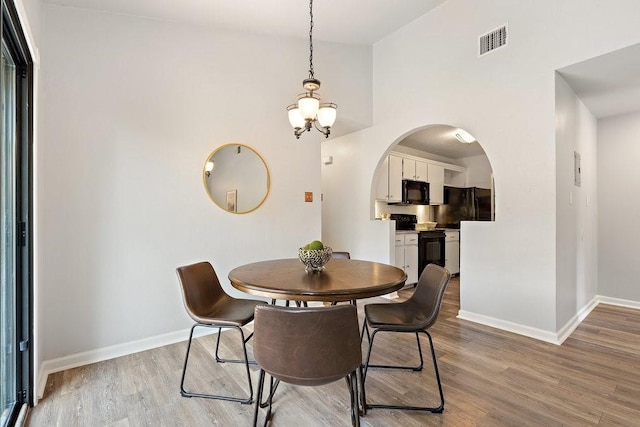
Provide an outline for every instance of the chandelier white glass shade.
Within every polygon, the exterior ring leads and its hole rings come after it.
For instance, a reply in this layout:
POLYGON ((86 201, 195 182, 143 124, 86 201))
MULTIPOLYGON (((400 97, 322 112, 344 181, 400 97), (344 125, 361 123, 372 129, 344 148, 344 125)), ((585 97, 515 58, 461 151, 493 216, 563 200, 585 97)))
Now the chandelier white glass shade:
POLYGON ((311 130, 312 126, 322 133, 328 138, 331 126, 335 123, 337 105, 333 103, 321 103, 321 97, 315 92, 319 89, 321 84, 319 80, 315 79, 313 67, 313 45, 312 41, 313 19, 313 0, 310 0, 310 29, 309 33, 310 47, 310 55, 309 59, 310 65, 309 74, 309 78, 303 81, 304 93, 298 95, 297 102, 287 107, 289 121, 294 130, 297 140, 303 132, 311 130))

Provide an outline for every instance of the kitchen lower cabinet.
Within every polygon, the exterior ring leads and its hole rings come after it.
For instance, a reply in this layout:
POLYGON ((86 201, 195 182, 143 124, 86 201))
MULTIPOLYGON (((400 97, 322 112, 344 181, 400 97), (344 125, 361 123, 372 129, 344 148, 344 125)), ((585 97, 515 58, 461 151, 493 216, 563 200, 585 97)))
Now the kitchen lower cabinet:
POLYGON ((396 234, 395 245, 395 264, 398 268, 402 268, 407 275, 406 284, 413 284, 418 282, 418 233, 408 233, 406 234, 396 234))
POLYGON ((459 231, 445 231, 445 268, 447 268, 451 274, 459 274, 460 270, 460 250, 459 231))

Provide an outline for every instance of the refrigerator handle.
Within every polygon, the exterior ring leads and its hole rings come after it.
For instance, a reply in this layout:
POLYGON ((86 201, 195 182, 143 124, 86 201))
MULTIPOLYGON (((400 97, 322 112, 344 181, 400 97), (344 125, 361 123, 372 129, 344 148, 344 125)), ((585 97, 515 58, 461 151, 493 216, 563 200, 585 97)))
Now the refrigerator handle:
POLYGON ((473 212, 473 217, 475 221, 478 221, 480 216, 480 210, 477 192, 474 190, 472 190, 472 194, 473 212))

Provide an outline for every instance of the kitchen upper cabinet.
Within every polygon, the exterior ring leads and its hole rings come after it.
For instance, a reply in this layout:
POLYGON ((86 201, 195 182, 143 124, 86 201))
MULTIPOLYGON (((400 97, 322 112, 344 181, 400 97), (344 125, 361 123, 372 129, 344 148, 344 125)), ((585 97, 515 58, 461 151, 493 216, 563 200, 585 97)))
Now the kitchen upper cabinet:
POLYGON ((403 163, 402 178, 404 179, 427 182, 428 176, 428 172, 427 163, 418 160, 403 158, 403 163))
POLYGON ((416 161, 415 164, 415 180, 417 181, 421 181, 428 182, 428 165, 426 162, 416 161))
POLYGON ((444 167, 439 165, 429 164, 427 172, 428 179, 427 180, 429 183, 430 201, 430 205, 439 205, 444 203, 444 167))
POLYGON ((402 179, 414 180, 415 178, 415 164, 416 164, 415 160, 403 158, 402 162, 403 160, 402 179))
POLYGON ((387 155, 384 159, 377 172, 377 179, 376 192, 375 196, 376 200, 387 201, 388 193, 389 192, 388 185, 389 175, 388 171, 389 163, 389 158, 387 155))
POLYGON ((403 158, 393 155, 389 155, 384 160, 380 167, 376 189, 376 199, 386 201, 390 203, 395 202, 401 202, 402 198, 402 186, 403 158))
POLYGON ((444 203, 445 170, 449 178, 454 174, 464 175, 466 168, 459 166, 397 152, 392 152, 383 161, 377 173, 377 178, 375 195, 376 200, 386 202, 391 204, 402 203, 402 180, 405 179, 425 182, 429 182, 429 189, 430 205, 439 205, 444 203))
POLYGON ((394 155, 389 155, 389 181, 388 188, 389 186, 388 201, 391 202, 402 202, 402 158, 394 155))

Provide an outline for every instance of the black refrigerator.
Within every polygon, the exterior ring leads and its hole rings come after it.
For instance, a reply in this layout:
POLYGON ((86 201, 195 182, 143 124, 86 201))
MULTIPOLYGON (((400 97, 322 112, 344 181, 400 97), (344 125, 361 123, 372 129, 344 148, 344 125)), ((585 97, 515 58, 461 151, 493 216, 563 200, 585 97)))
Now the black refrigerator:
POLYGON ((435 207, 434 212, 438 227, 449 228, 460 228, 460 221, 490 221, 493 219, 492 210, 492 197, 490 189, 475 187, 470 187, 464 188, 444 186, 444 204, 435 207))

